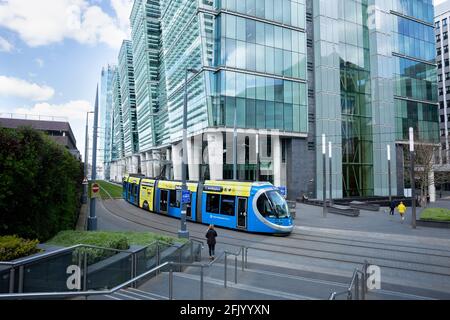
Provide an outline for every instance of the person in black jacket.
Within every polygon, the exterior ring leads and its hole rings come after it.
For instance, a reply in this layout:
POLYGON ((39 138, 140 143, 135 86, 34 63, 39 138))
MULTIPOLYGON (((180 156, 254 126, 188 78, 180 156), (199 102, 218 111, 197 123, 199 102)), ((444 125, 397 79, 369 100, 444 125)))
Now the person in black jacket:
POLYGON ((210 259, 214 259, 215 252, 216 238, 218 236, 217 233, 214 228, 214 225, 210 225, 206 234, 207 242, 209 249, 209 253, 210 259))
POLYGON ((393 217, 394 213, 396 206, 397 206, 395 201, 393 199, 390 204, 390 215, 392 215, 393 217))

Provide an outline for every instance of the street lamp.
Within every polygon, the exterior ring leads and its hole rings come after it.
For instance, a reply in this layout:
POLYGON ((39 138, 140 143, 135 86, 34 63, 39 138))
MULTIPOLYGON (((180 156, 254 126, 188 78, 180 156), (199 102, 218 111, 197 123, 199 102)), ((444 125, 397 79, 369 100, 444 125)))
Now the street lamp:
POLYGON ((388 179, 389 197, 389 201, 391 204, 392 200, 391 182, 391 150, 390 145, 387 145, 387 151, 388 169, 388 179))
POLYGON ((188 77, 189 73, 197 74, 200 72, 197 70, 188 68, 185 72, 185 88, 184 97, 183 120, 183 142, 182 171, 182 193, 181 200, 182 204, 181 219, 181 228, 178 233, 179 238, 189 238, 189 233, 187 230, 186 218, 187 208, 187 204, 184 198, 184 194, 186 194, 188 190, 186 181, 187 177, 187 161, 188 163, 187 154, 187 124, 188 90, 188 77))
POLYGON ((327 215, 327 205, 326 200, 327 202, 326 195, 326 135, 324 134, 322 134, 322 144, 323 164, 323 216, 326 217, 327 215))
MULTIPOLYGON (((94 128, 93 137, 93 144, 92 167, 92 174, 91 178, 94 183, 97 178, 96 166, 97 164, 97 146, 98 124, 99 101, 99 97, 98 95, 99 91, 97 86, 96 98, 95 105, 94 128)), ((88 231, 96 231, 97 229, 96 203, 96 198, 92 197, 90 201, 90 209, 88 221, 88 231)))
POLYGON ((93 114, 95 112, 91 111, 86 113, 86 126, 85 141, 85 145, 84 166, 84 173, 85 181, 83 181, 83 189, 82 202, 83 204, 87 204, 87 198, 88 184, 86 180, 87 180, 88 174, 88 154, 89 134, 89 127, 88 129, 89 123, 89 114, 93 114))
POLYGON ((333 203, 332 188, 332 142, 330 141, 328 146, 329 156, 329 175, 330 197, 330 207, 333 203))
POLYGON ((416 230, 416 206, 415 185, 415 156, 414 151, 415 153, 414 142, 414 130, 411 126, 411 128, 409 128, 409 144, 411 163, 411 186, 412 208, 412 228, 416 230))

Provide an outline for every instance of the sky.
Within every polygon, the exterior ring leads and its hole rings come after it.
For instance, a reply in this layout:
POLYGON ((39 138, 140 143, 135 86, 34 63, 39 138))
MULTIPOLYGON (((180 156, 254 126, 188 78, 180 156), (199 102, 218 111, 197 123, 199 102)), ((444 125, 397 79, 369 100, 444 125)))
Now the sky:
MULTIPOLYGON (((95 99, 95 90, 100 81, 101 68, 109 63, 115 64, 122 41, 130 37, 129 18, 133 0, 0 0, 0 113, 8 113, 63 117, 69 121, 76 138, 78 148, 84 156, 85 140, 85 120, 87 111, 93 110, 95 99)), ((447 0, 435 0, 435 4, 439 4, 447 0)))
POLYGON ((86 112, 94 109, 96 87, 100 80, 102 67, 110 63, 115 64, 123 39, 130 37, 129 18, 133 0, 0 0, 0 114, 8 113, 63 117, 69 121, 76 138, 78 148, 84 156, 86 112))

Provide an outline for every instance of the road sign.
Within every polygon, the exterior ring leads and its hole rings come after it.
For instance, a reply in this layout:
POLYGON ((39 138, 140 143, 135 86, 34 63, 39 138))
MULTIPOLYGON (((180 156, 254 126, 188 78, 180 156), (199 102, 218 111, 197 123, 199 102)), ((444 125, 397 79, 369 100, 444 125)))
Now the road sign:
POLYGON ((287 197, 287 187, 283 187, 285 186, 281 187, 278 187, 278 189, 280 192, 282 196, 287 197))
POLYGON ((191 201, 191 194, 189 190, 183 190, 182 193, 182 204, 189 204, 191 201))
POLYGON ((87 177, 85 177, 82 184, 84 185, 88 185, 88 181, 87 177))
POLYGON ((100 193, 100 188, 99 184, 95 183, 93 184, 92 185, 92 198, 96 198, 99 197, 100 193))

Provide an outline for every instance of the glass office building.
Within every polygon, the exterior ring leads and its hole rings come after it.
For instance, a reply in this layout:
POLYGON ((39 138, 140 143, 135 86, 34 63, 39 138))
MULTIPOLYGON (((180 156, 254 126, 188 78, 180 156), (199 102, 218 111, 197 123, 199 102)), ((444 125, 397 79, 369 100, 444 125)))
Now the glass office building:
MULTIPOLYGON (((237 143, 238 179, 268 181, 288 187, 290 199, 305 195, 322 198, 322 133, 332 144, 332 198, 384 195, 389 194, 386 148, 390 144, 392 152, 392 194, 404 194, 404 157, 403 150, 409 127, 414 127, 419 140, 432 143, 437 141, 438 117, 432 0, 347 0, 325 1, 299 0, 175 0, 169 1, 135 0, 131 18, 136 89, 136 98, 141 170, 148 175, 181 179, 181 148, 185 78, 188 69, 188 158, 190 179, 231 179, 233 175, 233 134, 235 127, 238 134, 237 143)), ((125 151, 130 154, 126 111, 128 107, 123 104, 124 119, 125 151)), ((127 99, 122 87, 123 103, 127 99)))
POLYGON ((122 109, 123 130, 124 140, 124 152, 126 159, 127 167, 126 171, 132 173, 137 173, 139 170, 139 158, 137 154, 139 150, 139 143, 137 123, 136 100, 135 82, 133 60, 132 45, 131 41, 125 40, 120 50, 118 67, 119 71, 122 109))
POLYGON ((101 75, 100 105, 101 122, 100 126, 100 130, 101 144, 103 147, 104 151, 99 153, 103 155, 101 163, 103 163, 104 171, 104 178, 109 181, 110 177, 110 165, 112 160, 111 156, 112 144, 112 134, 113 130, 112 126, 113 106, 113 77, 116 67, 108 65, 107 67, 103 68, 101 75))

